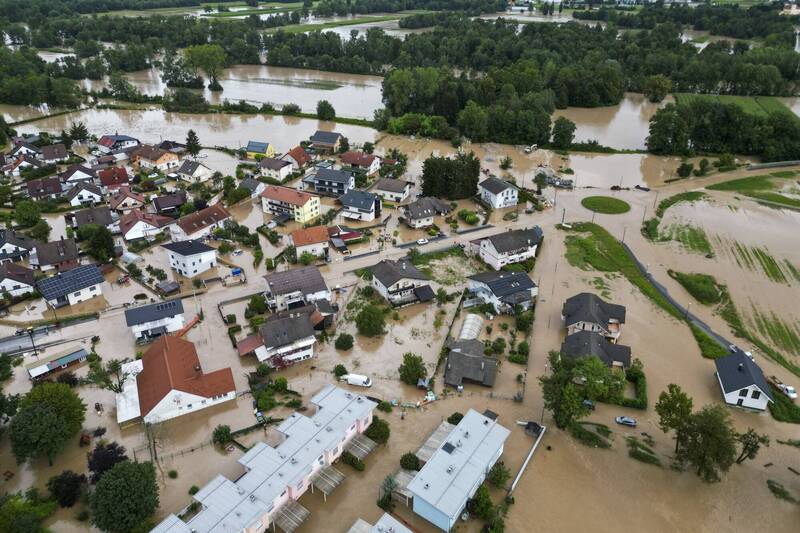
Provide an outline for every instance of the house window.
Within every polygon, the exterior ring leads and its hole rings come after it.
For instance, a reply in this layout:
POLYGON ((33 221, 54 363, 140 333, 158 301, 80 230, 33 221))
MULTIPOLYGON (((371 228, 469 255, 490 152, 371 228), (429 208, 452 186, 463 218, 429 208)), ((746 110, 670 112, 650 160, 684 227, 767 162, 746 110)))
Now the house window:
POLYGON ((757 390, 753 390, 751 396, 752 399, 759 399, 761 395, 761 392, 757 390))
POLYGON ((739 391, 739 396, 742 397, 746 397, 747 395, 748 390, 747 389, 743 389, 739 391))
POLYGON ((74 293, 73 292, 73 296, 77 297, 81 295, 81 291, 78 291, 74 293))

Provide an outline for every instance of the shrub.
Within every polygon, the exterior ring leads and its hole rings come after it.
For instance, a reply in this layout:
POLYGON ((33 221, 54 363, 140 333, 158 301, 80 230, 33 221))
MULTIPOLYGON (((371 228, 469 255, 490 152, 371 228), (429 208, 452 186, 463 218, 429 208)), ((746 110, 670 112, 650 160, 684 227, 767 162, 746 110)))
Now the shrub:
POLYGON ((175 479, 178 477, 178 473, 177 470, 172 469, 168 471, 168 477, 171 479, 175 479))
POLYGON ((334 367, 334 371, 333 371, 336 378, 340 378, 345 375, 348 374, 348 371, 344 365, 339 364, 334 367))
POLYGON ((528 353, 513 353, 508 356, 508 360, 513 363, 523 365, 527 364, 528 358, 528 353))
POLYGON ((413 453, 409 452, 402 455, 400 459, 400 464, 403 469, 416 471, 420 470, 421 466, 421 462, 417 456, 413 453))
POLYGON ((379 444, 385 444, 388 440, 390 436, 390 428, 388 422, 376 416, 373 416, 373 421, 364 433, 364 435, 379 444))
POLYGON ((359 334, 369 337, 381 335, 384 333, 385 321, 384 314, 378 306, 371 304, 367 304, 358 313, 355 320, 359 334))
POLYGON ((256 366, 256 371, 257 375, 261 377, 265 377, 269 375, 272 371, 272 369, 269 364, 265 363, 259 363, 257 367, 256 366))
POLYGON ((348 451, 344 451, 341 456, 342 463, 352 466, 355 470, 360 471, 364 471, 365 465, 362 461, 348 451))
POLYGON ((451 424, 456 425, 462 420, 464 416, 462 413, 458 412, 454 412, 447 418, 447 422, 451 424))
POLYGON ((489 471, 486 480, 492 485, 497 488, 503 488, 505 484, 511 477, 511 471, 504 465, 503 461, 498 461, 489 471))
POLYGON ((491 500, 488 489, 485 484, 482 484, 475 493, 471 500, 468 502, 467 506, 471 513, 484 520, 489 520, 492 518, 494 511, 494 507, 491 500))
POLYGON ((335 348, 339 350, 350 350, 353 346, 353 336, 347 333, 343 333, 338 336, 335 342, 335 348))
POLYGON ((273 387, 275 391, 280 392, 286 392, 288 389, 288 382, 286 378, 282 376, 275 378, 273 383, 273 387))
POLYGON ((222 445, 226 444, 232 440, 231 428, 227 425, 217 425, 213 431, 212 436, 212 442, 216 444, 222 445))
POLYGON ((227 314, 225 320, 227 324, 235 324, 236 322, 236 315, 234 314, 227 314))
POLYGON ((285 406, 294 409, 299 409, 302 405, 302 401, 299 399, 295 398, 285 402, 285 406))
POLYGON ((197 493, 199 491, 199 487, 196 485, 192 485, 188 491, 189 496, 190 495, 193 495, 197 493))
POLYGON ((398 369, 401 381, 412 386, 417 384, 419 380, 427 376, 427 371, 422 357, 410 352, 406 352, 403 357, 403 362, 398 369))
POLYGON ((383 412, 390 413, 393 411, 393 407, 392 407, 391 403, 390 403, 386 401, 382 401, 378 403, 377 409, 383 412))

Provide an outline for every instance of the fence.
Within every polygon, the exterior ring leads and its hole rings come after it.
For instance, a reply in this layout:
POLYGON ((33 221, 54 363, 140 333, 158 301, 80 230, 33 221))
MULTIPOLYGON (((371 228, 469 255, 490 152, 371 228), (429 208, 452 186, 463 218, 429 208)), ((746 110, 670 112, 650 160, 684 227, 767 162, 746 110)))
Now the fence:
POLYGON ((785 161, 765 163, 752 163, 747 166, 747 170, 754 170, 765 169, 778 168, 790 166, 800 165, 800 160, 795 160, 791 161, 785 161))

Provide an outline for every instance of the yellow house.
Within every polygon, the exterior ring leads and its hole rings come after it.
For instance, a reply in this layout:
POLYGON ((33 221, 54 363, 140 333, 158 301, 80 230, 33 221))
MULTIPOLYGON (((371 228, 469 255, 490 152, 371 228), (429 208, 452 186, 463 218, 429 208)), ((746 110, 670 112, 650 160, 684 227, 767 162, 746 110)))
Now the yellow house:
POLYGON ((249 141, 245 150, 248 159, 271 158, 275 157, 275 151, 273 146, 269 143, 265 142, 249 141))
POLYGON ((319 197, 308 193, 285 187, 270 185, 261 192, 262 210, 266 213, 271 213, 277 217, 282 216, 287 217, 301 224, 309 224, 321 216, 321 203, 319 197))

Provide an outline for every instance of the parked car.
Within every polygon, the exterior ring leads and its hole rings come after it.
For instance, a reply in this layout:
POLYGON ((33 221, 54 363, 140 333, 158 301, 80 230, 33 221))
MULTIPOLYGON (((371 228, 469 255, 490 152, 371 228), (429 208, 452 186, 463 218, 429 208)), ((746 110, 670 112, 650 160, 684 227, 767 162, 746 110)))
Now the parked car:
POLYGON ((593 411, 594 409, 595 411, 595 405, 593 401, 589 399, 584 399, 582 403, 584 406, 593 411))
POLYGON ((429 241, 427 239, 423 238, 419 239, 416 242, 417 245, 423 245, 428 244, 429 241))
POLYGON ((792 386, 784 383, 779 379, 775 376, 770 376, 769 381, 777 388, 786 396, 792 400, 797 399, 798 395, 796 389, 792 386))
POLYGON ((233 255, 235 256, 239 256, 243 254, 243 250, 239 249, 237 249, 233 251, 233 255))
POLYGON ((618 424, 627 426, 632 427, 637 427, 637 422, 634 418, 626 416, 617 416, 614 421, 618 424))

